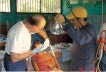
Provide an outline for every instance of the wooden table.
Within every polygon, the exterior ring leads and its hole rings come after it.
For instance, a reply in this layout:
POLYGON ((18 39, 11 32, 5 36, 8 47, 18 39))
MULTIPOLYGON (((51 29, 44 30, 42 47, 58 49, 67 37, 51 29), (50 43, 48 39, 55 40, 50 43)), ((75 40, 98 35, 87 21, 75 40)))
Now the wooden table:
POLYGON ((72 39, 66 34, 57 35, 53 34, 48 34, 50 41, 52 45, 59 43, 72 43, 72 39))

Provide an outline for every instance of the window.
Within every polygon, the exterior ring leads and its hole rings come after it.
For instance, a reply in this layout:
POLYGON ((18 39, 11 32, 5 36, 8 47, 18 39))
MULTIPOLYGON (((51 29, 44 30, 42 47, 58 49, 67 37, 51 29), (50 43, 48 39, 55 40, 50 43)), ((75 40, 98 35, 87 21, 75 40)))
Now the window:
POLYGON ((40 0, 17 0, 17 12, 40 12, 40 0))
POLYGON ((41 0, 41 12, 44 13, 60 13, 61 11, 61 0, 41 0))
POLYGON ((80 0, 70 0, 70 4, 78 4, 78 1, 80 0))
POLYGON ((61 11, 61 0, 17 0, 17 12, 21 12, 32 13, 32 12, 37 13, 60 13, 61 11))
POLYGON ((0 12, 10 12, 10 0, 0 0, 0 12))
POLYGON ((83 0, 83 3, 88 3, 88 0, 83 0))

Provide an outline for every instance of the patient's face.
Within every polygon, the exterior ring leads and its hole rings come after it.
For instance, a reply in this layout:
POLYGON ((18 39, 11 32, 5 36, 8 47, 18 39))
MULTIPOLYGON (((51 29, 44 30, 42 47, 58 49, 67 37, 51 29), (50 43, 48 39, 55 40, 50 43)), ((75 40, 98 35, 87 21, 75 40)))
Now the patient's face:
POLYGON ((37 40, 34 44, 34 48, 35 46, 36 48, 42 46, 42 43, 38 41, 37 40))

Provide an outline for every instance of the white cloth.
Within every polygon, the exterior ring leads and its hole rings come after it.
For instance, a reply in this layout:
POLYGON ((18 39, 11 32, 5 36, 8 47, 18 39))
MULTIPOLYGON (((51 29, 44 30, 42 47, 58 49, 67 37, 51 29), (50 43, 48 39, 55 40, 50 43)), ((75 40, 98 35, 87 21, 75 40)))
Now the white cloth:
MULTIPOLYGON (((106 23, 104 23, 103 26, 102 25, 98 34, 97 38, 98 40, 100 36, 100 32, 101 34, 102 30, 106 30, 106 23)), ((102 35, 103 38, 106 38, 106 36, 104 32, 102 35)))
POLYGON ((48 40, 47 38, 44 42, 43 46, 42 51, 48 48, 50 44, 49 38, 48 40))
POLYGON ((30 50, 31 44, 31 34, 27 29, 23 23, 23 21, 21 21, 17 23, 9 30, 7 37, 7 40, 5 48, 6 53, 10 54, 10 52, 18 53, 22 53, 26 51, 30 50))

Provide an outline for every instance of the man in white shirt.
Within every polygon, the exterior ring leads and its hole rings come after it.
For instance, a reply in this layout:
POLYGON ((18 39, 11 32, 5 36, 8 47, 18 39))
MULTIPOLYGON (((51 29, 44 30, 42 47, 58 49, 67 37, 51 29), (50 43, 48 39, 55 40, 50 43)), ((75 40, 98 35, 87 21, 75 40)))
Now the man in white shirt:
POLYGON ((4 66, 7 72, 8 71, 25 71, 26 69, 26 63, 25 59, 31 56, 36 53, 41 52, 41 51, 46 49, 49 45, 49 40, 46 34, 43 30, 44 27, 46 23, 46 21, 44 17, 40 15, 34 15, 36 16, 32 16, 26 19, 15 24, 9 31, 7 36, 7 40, 5 48, 6 54, 5 52, 4 61, 4 66), (34 50, 29 49, 31 48, 31 34, 33 34, 34 33, 39 33, 39 35, 41 35, 45 40, 44 45, 42 47, 33 49, 34 50))

